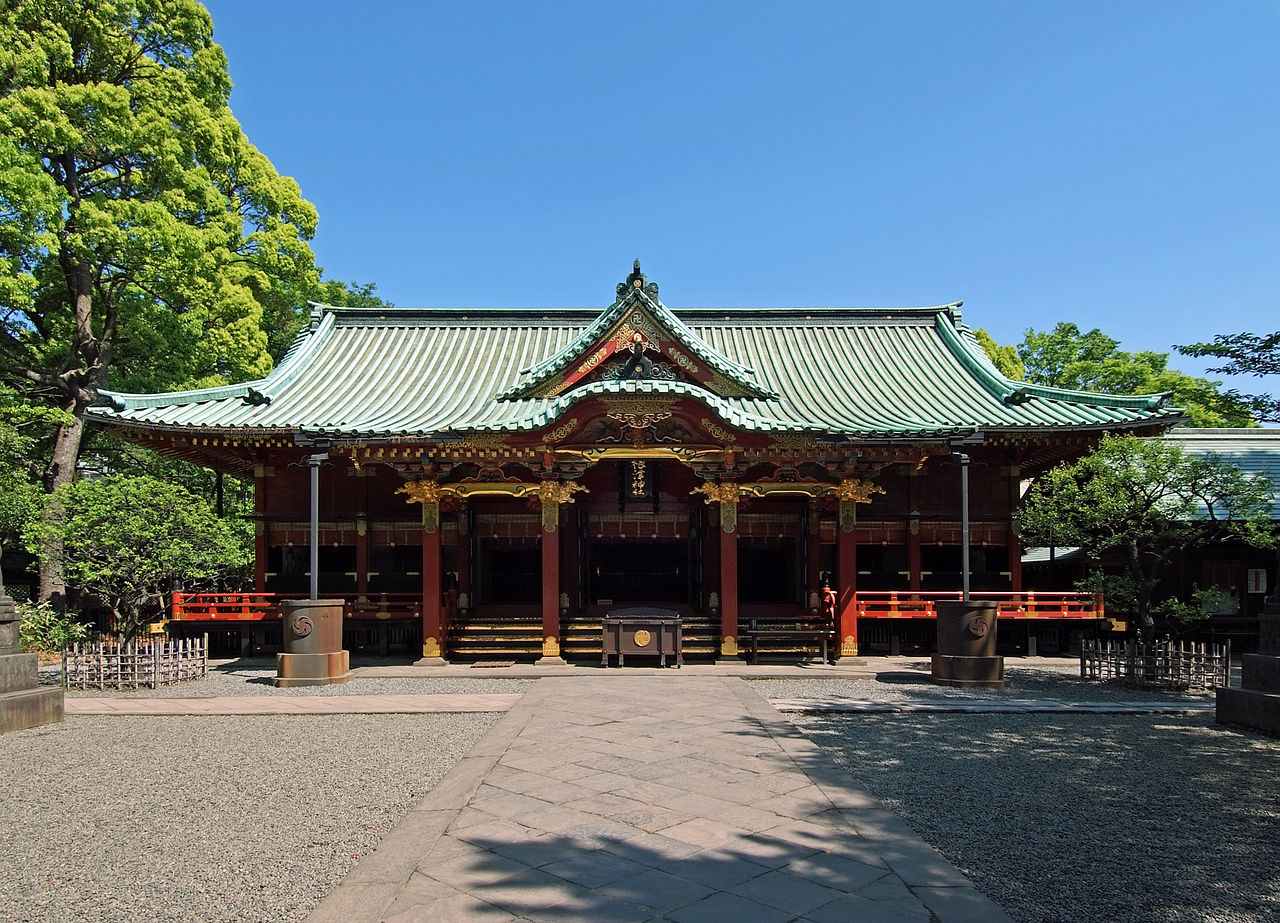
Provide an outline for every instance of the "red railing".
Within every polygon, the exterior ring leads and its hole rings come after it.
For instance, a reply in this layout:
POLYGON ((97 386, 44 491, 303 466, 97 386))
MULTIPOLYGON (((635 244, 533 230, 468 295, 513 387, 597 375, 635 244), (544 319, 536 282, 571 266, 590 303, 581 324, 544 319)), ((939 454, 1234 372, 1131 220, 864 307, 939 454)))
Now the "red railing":
POLYGON ((280 617, 275 593, 191 593, 173 592, 171 601, 170 618, 177 620, 257 620, 280 617))
MULTIPOLYGON (((989 591, 971 593, 972 600, 997 600, 999 619, 1094 619, 1106 617, 1103 598, 1087 593, 1052 591, 989 591)), ((961 591, 866 591, 854 593, 854 601, 859 618, 905 618, 928 619, 937 618, 935 604, 939 601, 958 601, 962 599, 961 591)))
MULTIPOLYGON (((170 617, 176 620, 203 620, 234 621, 276 619, 280 617, 280 599, 305 598, 304 594, 242 593, 173 593, 170 617)), ((997 600, 999 617, 1006 619, 1093 619, 1106 617, 1102 598, 1086 593, 1049 591, 1005 592, 973 592, 972 598, 978 600, 997 600)), ((961 600, 961 592, 862 591, 855 594, 854 603, 859 618, 882 618, 936 619, 936 602, 944 600, 961 600)), ((360 620, 422 618, 420 594, 386 593, 345 598, 344 614, 346 618, 360 620)), ((456 596, 450 591, 442 600, 444 621, 447 626, 456 612, 456 596)))
MULTIPOLYGON (((280 615, 280 600, 294 598, 306 598, 306 594, 242 593, 173 593, 169 616, 175 620, 205 620, 228 621, 278 619, 280 615)), ((351 619, 421 618, 421 594, 387 593, 345 598, 344 617, 351 619)))

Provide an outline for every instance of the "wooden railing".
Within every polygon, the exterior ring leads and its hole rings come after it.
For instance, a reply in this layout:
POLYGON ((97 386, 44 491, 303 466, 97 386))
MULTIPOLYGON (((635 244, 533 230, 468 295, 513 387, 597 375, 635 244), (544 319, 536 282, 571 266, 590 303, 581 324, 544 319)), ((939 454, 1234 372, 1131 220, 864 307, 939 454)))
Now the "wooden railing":
POLYGON ((170 618, 178 620, 216 620, 221 621, 244 620, 261 620, 267 618, 280 618, 276 594, 270 593, 191 593, 173 592, 171 601, 170 618))
MULTIPOLYGON (((173 593, 171 619, 228 621, 278 619, 280 615, 279 601, 290 598, 306 598, 304 594, 242 593, 173 593)), ((976 600, 995 600, 999 603, 998 616, 1003 619, 1094 619, 1106 617, 1102 599, 1086 593, 1049 591, 1005 592, 976 592, 970 595, 976 600)), ((961 600, 961 592, 864 591, 855 594, 854 603, 859 618, 880 619, 936 619, 936 603, 945 600, 961 600)), ((344 614, 347 619, 421 619, 422 602, 420 594, 386 593, 345 598, 344 614)), ((448 592, 442 601, 444 620, 447 625, 456 611, 456 597, 448 592)))
MULTIPOLYGON (((173 593, 169 614, 173 620, 256 621, 280 618, 280 601, 292 598, 307 598, 305 594, 249 593, 173 593)), ((420 594, 390 593, 345 597, 344 617, 350 619, 388 619, 421 618, 422 598, 420 594)))
MULTIPOLYGON (((1105 607, 1102 598, 1086 593, 1050 591, 998 592, 973 592, 970 597, 975 600, 995 600, 998 604, 998 617, 1002 619, 1095 619, 1105 617, 1105 607)), ((922 592, 900 591, 867 591, 854 593, 854 603, 859 618, 899 618, 936 619, 936 603, 940 601, 958 601, 962 599, 961 591, 922 592)))

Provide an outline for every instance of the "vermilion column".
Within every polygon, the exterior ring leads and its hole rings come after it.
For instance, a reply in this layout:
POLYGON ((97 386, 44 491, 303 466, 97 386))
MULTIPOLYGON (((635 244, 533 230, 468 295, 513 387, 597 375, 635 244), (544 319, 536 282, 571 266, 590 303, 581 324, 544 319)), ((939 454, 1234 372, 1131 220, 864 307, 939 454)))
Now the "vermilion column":
POLYGON ((423 595, 422 608, 423 660, 443 661, 443 630, 441 552, 441 532, 439 518, 439 506, 437 501, 423 501, 423 511, 422 554, 423 595))
POLYGON ((469 511, 465 503, 460 502, 458 507, 457 520, 458 543, 457 548, 458 590, 460 595, 465 594, 469 603, 471 598, 471 544, 469 511))
POLYGON ((356 542, 355 548, 356 556, 357 592, 360 596, 364 596, 368 593, 369 561, 369 541, 367 517, 362 513, 357 517, 356 542))
POLYGON ((922 579, 920 521, 918 516, 914 516, 909 522, 907 540, 907 563, 909 575, 909 587, 912 592, 920 592, 922 579))
POLYGON ((573 502, 573 493, 587 489, 571 480, 557 482, 549 479, 541 482, 538 488, 542 510, 542 553, 542 588, 543 658, 560 658, 560 544, 562 532, 559 527, 562 504, 573 502))
POLYGON ((807 516, 807 586, 810 604, 816 597, 820 608, 822 604, 819 594, 821 590, 821 550, 820 517, 816 502, 810 501, 807 516))
POLYGON ((721 648, 720 653, 722 657, 737 657, 739 650, 736 639, 738 632, 738 534, 736 530, 736 501, 732 504, 724 503, 725 507, 732 506, 733 512, 726 524, 726 514, 723 507, 721 513, 720 548, 721 629, 721 648))
POLYGON ((269 545, 266 517, 267 509, 267 480, 270 470, 266 466, 259 464, 254 466, 255 551, 254 588, 257 593, 265 592, 266 571, 269 545))
POLYGON ((560 558, 560 532, 558 528, 546 529, 546 520, 548 515, 554 516, 558 527, 559 504, 544 502, 544 526, 541 537, 542 591, 542 658, 557 658, 561 657, 560 646, 559 578, 560 558), (552 507, 548 513, 546 506, 552 507))
POLYGON ((856 564, 856 534, 854 524, 855 517, 852 510, 853 501, 842 501, 837 534, 837 594, 840 652, 841 656, 856 656, 858 652, 857 625, 857 612, 855 598, 857 577, 856 564))

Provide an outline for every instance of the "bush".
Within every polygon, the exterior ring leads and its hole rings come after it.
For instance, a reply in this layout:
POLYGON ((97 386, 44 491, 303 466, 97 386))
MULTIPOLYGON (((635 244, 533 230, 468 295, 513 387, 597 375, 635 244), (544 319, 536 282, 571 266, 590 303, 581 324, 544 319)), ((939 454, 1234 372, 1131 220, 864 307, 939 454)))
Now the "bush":
POLYGON ((52 653, 61 651, 64 646, 89 640, 92 633, 89 626, 79 621, 75 613, 55 611, 48 603, 37 604, 20 602, 15 605, 21 618, 19 628, 20 644, 23 651, 35 653, 52 653))
POLYGON ((52 510, 43 520, 29 525, 26 540, 43 555, 60 554, 69 587, 100 600, 115 616, 114 629, 123 642, 140 635, 153 614, 161 609, 174 579, 190 590, 233 587, 252 561, 252 535, 244 529, 237 530, 216 515, 206 502, 179 486, 152 478, 115 475, 99 479, 79 480, 59 487, 49 499, 52 510))

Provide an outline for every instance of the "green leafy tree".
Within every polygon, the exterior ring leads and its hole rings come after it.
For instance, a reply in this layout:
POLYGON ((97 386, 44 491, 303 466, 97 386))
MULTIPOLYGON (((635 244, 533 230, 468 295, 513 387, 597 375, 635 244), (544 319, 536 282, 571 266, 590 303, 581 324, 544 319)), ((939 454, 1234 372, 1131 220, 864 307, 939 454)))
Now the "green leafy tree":
MULTIPOLYGON (((1228 360, 1225 364, 1208 370, 1214 374, 1246 375, 1258 377, 1280 375, 1280 330, 1266 335, 1247 333, 1218 335, 1211 342, 1175 346, 1184 355, 1199 357, 1213 357, 1228 360)), ((1232 388, 1227 394, 1247 404, 1259 420, 1270 422, 1280 422, 1280 400, 1270 394, 1244 394, 1232 388)))
POLYGON ((6 549, 12 546, 31 520, 39 515, 42 501, 41 478, 43 467, 41 463, 42 445, 59 425, 68 421, 67 415, 55 409, 35 404, 13 390, 0 385, 0 549, 6 549))
MULTIPOLYGON (((0 5, 0 306, 0 377, 68 415, 55 431, 42 481, 47 492, 72 481, 86 431, 86 411, 106 386, 127 390, 158 390, 248 379, 264 374, 272 365, 266 328, 275 329, 317 283, 310 246, 317 216, 292 179, 279 176, 266 157, 251 145, 227 106, 231 85, 223 52, 212 40, 212 20, 194 0, 113 0, 104 4, 67 0, 12 0, 0 5)), ((41 561, 41 599, 62 589, 55 558, 41 561)))
POLYGON ((987 355, 1000 372, 1008 378, 1014 380, 1024 380, 1026 376, 1026 370, 1015 346, 1011 345, 1000 344, 984 329, 980 328, 974 331, 975 337, 987 355))
POLYGON ((1030 328, 1016 350, 1025 367, 1027 381, 1062 388, 1117 394, 1147 394, 1171 392, 1173 405, 1185 409, 1190 425, 1204 427, 1244 427, 1257 425, 1250 404, 1237 396, 1221 391, 1221 383, 1189 375, 1168 367, 1169 354, 1150 351, 1128 352, 1119 349, 1119 342, 1096 329, 1084 333, 1073 323, 1061 322, 1051 331, 1043 333, 1030 328))
POLYGON ((54 494, 56 515, 34 522, 28 532, 28 542, 46 554, 59 554, 69 585, 100 600, 115 613, 117 633, 124 639, 134 638, 141 631, 149 617, 162 610, 166 594, 175 579, 187 590, 226 588, 243 583, 252 560, 252 536, 250 530, 235 530, 227 521, 218 518, 208 504, 182 487, 147 477, 111 476, 99 479, 82 479, 59 487, 54 494))
POLYGON ((1178 446, 1160 440, 1119 436, 1105 438, 1096 450, 1072 464, 1055 467, 1030 489, 1018 514, 1020 536, 1027 545, 1077 544, 1093 557, 1116 556, 1124 562, 1118 579, 1089 582, 1089 589, 1110 589, 1109 609, 1128 610, 1140 634, 1149 637, 1158 609, 1157 590, 1169 567, 1186 552, 1229 541, 1241 541, 1260 547, 1274 547, 1279 539, 1269 518, 1276 485, 1264 475, 1245 476, 1237 466, 1213 457, 1205 458, 1188 455, 1178 446))
POLYGON ((281 358, 293 342, 298 332, 309 318, 308 301, 338 307, 352 307, 389 309, 395 306, 375 295, 376 285, 372 283, 343 282, 336 280, 322 279, 289 309, 276 312, 274 322, 269 325, 268 333, 270 354, 275 361, 281 358))

